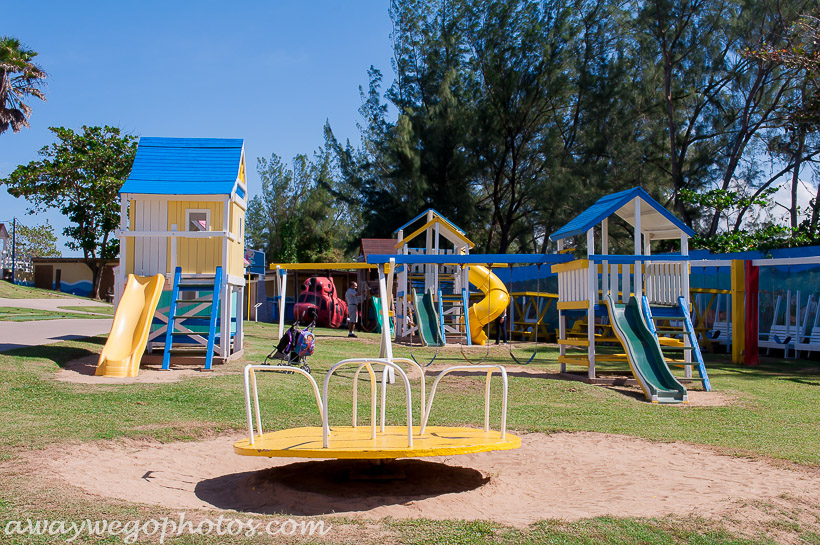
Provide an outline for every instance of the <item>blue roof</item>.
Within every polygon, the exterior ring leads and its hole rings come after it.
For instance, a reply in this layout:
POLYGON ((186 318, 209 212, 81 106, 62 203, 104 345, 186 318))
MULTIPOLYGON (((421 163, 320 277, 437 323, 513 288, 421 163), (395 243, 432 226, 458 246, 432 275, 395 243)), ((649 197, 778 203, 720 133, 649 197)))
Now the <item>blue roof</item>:
POLYGON ((154 194, 205 195, 229 195, 233 193, 239 173, 244 140, 240 139, 209 139, 140 137, 134 162, 129 176, 119 193, 154 194))
MULTIPOLYGON (((549 237, 552 242, 584 233, 624 207, 637 197, 650 207, 649 214, 642 205, 641 222, 643 232, 668 233, 669 236, 655 238, 674 238, 679 237, 681 233, 691 237, 695 234, 693 230, 687 226, 653 198, 641 186, 624 191, 604 196, 549 237), (672 231, 679 231, 674 235, 672 231)), ((628 213, 618 215, 634 226, 634 213, 631 209, 628 213)))

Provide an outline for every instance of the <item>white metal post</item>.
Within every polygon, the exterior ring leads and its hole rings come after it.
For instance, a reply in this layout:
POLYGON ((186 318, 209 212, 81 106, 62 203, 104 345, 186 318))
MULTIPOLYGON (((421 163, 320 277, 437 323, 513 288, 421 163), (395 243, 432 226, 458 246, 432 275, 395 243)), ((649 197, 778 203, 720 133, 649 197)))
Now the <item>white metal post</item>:
MULTIPOLYGON (((602 299, 605 299, 607 294, 611 291, 611 285, 609 265, 609 261, 603 261, 601 265, 602 271, 601 288, 602 286, 602 299)), ((601 254, 608 255, 608 218, 603 218, 601 225, 601 254)), ((615 293, 612 294, 616 301, 618 297, 617 288, 617 264, 615 267, 616 274, 615 283, 615 293)))
MULTIPOLYGON (((563 311, 559 307, 558 312, 559 334, 559 340, 564 340, 566 337, 566 318, 563 311)), ((564 250, 564 239, 559 239, 557 242, 557 249, 559 253, 564 250)), ((559 352, 560 356, 566 356, 566 345, 560 343, 559 348, 559 352)), ((566 294, 562 294, 562 285, 559 281, 559 304, 566 294)), ((566 364, 562 362, 560 364, 560 373, 566 373, 566 364)))
MULTIPOLYGON (((168 278, 172 278, 176 268, 177 258, 177 236, 173 234, 170 238, 170 266, 168 278)), ((177 224, 171 224, 171 232, 176 232, 178 228, 177 224)))
MULTIPOLYGON (((379 289, 381 302, 382 324, 381 348, 380 352, 384 358, 391 362, 393 361, 392 341, 390 337, 389 318, 389 302, 387 294, 388 293, 384 269, 384 264, 378 264, 379 289)), ((395 372, 391 367, 387 374, 389 384, 395 383, 395 372)))
POLYGON ((598 291, 597 264, 593 261, 592 257, 594 253, 594 228, 590 228, 587 232, 587 244, 589 284, 589 292, 588 297, 589 301, 588 312, 588 359, 589 365, 588 372, 588 376, 591 380, 595 378, 595 306, 598 301, 598 291))
MULTIPOLYGON (((681 289, 685 304, 685 312, 689 313, 691 308, 690 293, 690 276, 691 268, 689 260, 681 263, 681 289)), ((688 256, 688 236, 682 232, 681 237, 681 256, 688 256)), ((687 364, 691 363, 692 359, 691 350, 684 350, 684 360, 687 364)), ((691 379, 692 371, 692 365, 686 365, 685 368, 685 376, 691 379)), ((684 335, 684 347, 691 347, 688 335, 684 335)), ((694 320, 690 321, 694 324, 694 320)))
POLYGON ((237 313, 236 311, 237 329, 234 341, 234 351, 237 352, 243 348, 244 332, 244 319, 243 316, 247 315, 244 311, 245 300, 244 295, 244 290, 249 288, 249 283, 246 283, 245 286, 241 287, 237 290, 237 313))
MULTIPOLYGON (((121 235, 119 236, 120 246, 120 264, 117 268, 117 277, 114 302, 117 306, 118 304, 126 283, 128 266, 127 259, 128 254, 127 247, 128 244, 135 244, 133 238, 129 243, 129 237, 121 235)), ((120 208, 121 212, 120 223, 120 229, 121 233, 128 230, 127 196, 124 194, 120 196, 120 208)))
MULTIPOLYGON (((635 215, 634 226, 634 252, 636 256, 640 256, 642 247, 641 242, 642 229, 641 224, 641 200, 637 196, 634 200, 635 215)), ((636 258, 634 272, 634 294, 636 298, 640 298, 643 294, 642 262, 636 258)))
MULTIPOLYGON (((433 287, 433 270, 437 266, 430 264, 424 264, 424 287, 425 291, 433 287)), ((434 230, 432 230, 428 227, 425 234, 426 236, 425 255, 432 255, 433 251, 433 242, 434 230)), ((434 219, 432 211, 427 210, 426 221, 428 223, 434 219)))
MULTIPOLYGON (((440 255, 440 232, 439 225, 438 221, 435 225, 434 242, 433 254, 437 256, 440 255)), ((433 267, 433 288, 436 293, 434 293, 434 297, 437 301, 438 297, 439 281, 439 265, 435 264, 433 267)))
POLYGON ((232 308, 231 285, 225 280, 223 280, 224 283, 220 290, 222 301, 222 315, 220 327, 220 350, 223 361, 227 361, 230 354, 231 330, 231 318, 232 308))
POLYGON ((287 280, 287 271, 283 270, 278 266, 276 267, 277 281, 279 284, 279 324, 277 341, 281 339, 284 333, 285 311, 285 303, 287 280))

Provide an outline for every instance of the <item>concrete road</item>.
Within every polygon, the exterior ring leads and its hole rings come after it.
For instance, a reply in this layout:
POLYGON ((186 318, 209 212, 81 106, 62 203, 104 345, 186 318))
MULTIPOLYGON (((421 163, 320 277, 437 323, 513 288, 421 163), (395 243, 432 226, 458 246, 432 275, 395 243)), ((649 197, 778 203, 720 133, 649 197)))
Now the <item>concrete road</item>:
POLYGON ((55 298, 20 299, 0 298, 0 307, 12 307, 36 309, 40 310, 59 311, 58 307, 71 306, 111 306, 107 303, 93 300, 76 298, 54 297, 55 298))
POLYGON ((0 321, 0 352, 11 350, 17 348, 51 344, 67 340, 99 335, 109 333, 114 319, 56 319, 52 320, 46 320, 22 322, 0 321))

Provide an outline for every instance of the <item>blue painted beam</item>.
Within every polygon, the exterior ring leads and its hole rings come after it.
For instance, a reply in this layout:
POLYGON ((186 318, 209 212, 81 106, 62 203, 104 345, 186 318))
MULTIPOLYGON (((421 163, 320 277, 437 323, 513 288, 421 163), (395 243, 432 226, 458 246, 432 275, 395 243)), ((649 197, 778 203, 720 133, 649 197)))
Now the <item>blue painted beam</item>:
POLYGON ((593 262, 598 263, 606 261, 610 263, 621 264, 652 261, 689 261, 690 257, 677 254, 635 255, 608 255, 596 254, 589 257, 593 262))
POLYGON ((574 259, 573 255, 563 254, 480 254, 458 255, 449 254, 445 255, 406 255, 372 254, 367 257, 367 264, 382 264, 387 263, 394 258, 396 264, 517 264, 551 264, 568 262, 574 259))

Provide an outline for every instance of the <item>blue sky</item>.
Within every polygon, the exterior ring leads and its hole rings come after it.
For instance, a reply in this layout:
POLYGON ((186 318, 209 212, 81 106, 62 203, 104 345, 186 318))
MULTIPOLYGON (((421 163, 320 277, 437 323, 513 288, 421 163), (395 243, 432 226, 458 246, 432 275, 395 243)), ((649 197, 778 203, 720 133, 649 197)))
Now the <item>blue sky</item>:
MULTIPOLYGON (((338 138, 358 142, 359 86, 367 87, 367 70, 372 64, 383 71, 386 83, 392 80, 390 26, 386 1, 371 0, 337 1, 318 0, 311 2, 290 1, 90 2, 41 1, 35 2, 5 2, 1 34, 14 36, 39 54, 36 60, 48 74, 47 103, 32 99, 31 129, 0 134, 0 177, 6 176, 18 165, 37 159, 37 150, 53 141, 48 126, 112 125, 137 136, 216 137, 245 139, 251 195, 258 193, 260 187, 255 158, 275 153, 289 162, 296 153, 311 153, 322 144, 322 126, 329 120, 338 138)), ((59 235, 66 222, 58 212, 25 217, 26 202, 0 189, 0 222, 16 216, 27 223, 42 223, 47 217, 59 235)), ((76 255, 62 247, 63 255, 76 255)))

